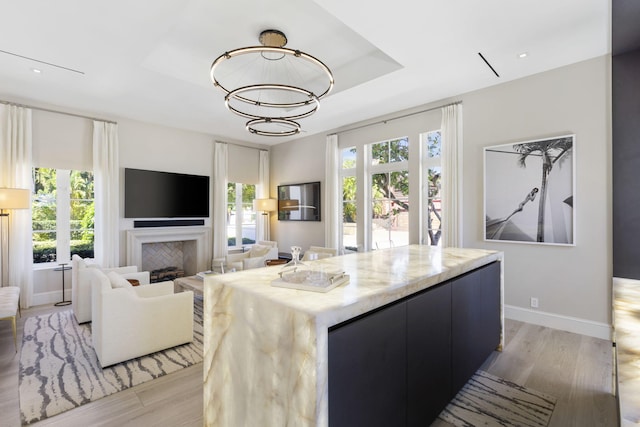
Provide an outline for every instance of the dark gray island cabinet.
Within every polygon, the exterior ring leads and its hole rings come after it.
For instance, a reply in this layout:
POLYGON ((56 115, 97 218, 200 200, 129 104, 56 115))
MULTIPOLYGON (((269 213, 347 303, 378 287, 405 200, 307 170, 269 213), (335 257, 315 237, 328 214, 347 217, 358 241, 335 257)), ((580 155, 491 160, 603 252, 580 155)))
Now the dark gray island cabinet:
POLYGON ((503 346, 502 321, 503 253, 490 250, 409 245, 402 247, 339 256, 308 262, 309 266, 327 271, 342 271, 349 275, 350 281, 323 294, 271 286, 281 269, 277 266, 246 270, 241 272, 208 276, 204 283, 204 425, 230 427, 245 426, 338 427, 428 425, 494 349, 503 346))
POLYGON ((353 426, 428 426, 482 364, 491 352, 499 347, 501 337, 500 294, 500 264, 495 262, 470 272, 330 328, 328 341, 329 409, 329 423, 330 427, 353 426))

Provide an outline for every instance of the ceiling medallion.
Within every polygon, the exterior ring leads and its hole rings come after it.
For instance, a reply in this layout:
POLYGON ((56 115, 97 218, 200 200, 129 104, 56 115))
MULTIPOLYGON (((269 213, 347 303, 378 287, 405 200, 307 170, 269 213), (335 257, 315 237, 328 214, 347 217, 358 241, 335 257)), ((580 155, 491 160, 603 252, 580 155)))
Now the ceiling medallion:
POLYGON ((334 85, 334 79, 331 71, 323 62, 304 52, 283 47, 288 42, 285 34, 277 30, 265 30, 259 36, 260 46, 245 47, 226 52, 218 57, 212 64, 210 74, 213 84, 225 93, 225 106, 232 112, 249 120, 246 125, 247 130, 253 134, 267 136, 290 136, 300 133, 300 125, 295 121, 310 116, 319 109, 321 99, 331 91, 334 85))

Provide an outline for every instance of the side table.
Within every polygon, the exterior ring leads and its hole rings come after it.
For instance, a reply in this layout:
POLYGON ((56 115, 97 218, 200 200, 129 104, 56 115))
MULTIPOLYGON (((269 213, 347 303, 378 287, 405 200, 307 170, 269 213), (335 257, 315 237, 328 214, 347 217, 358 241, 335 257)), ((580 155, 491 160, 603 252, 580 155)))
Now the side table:
POLYGON ((53 305, 58 306, 65 306, 71 304, 72 301, 69 301, 65 300, 65 271, 73 269, 72 268, 72 267, 67 265, 67 263, 62 263, 61 262, 60 267, 54 269, 54 271, 61 271, 62 273, 62 301, 58 302, 53 305))

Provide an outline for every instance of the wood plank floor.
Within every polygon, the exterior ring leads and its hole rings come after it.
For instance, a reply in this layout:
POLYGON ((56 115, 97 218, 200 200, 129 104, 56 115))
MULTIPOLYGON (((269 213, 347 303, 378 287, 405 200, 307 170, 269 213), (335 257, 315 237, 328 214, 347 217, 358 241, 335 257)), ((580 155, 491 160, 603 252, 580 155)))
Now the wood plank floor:
MULTIPOLYGON (((549 425, 555 427, 579 426, 613 427, 618 425, 616 402, 612 393, 612 362, 611 343, 607 341, 515 321, 507 320, 505 327, 506 346, 502 353, 494 352, 482 368, 490 373, 554 396, 559 400, 549 425)), ((202 426, 202 365, 199 364, 99 400, 31 425, 36 426, 202 426)), ((18 387, 19 350, 17 355, 14 351, 10 322, 0 322, 0 427, 20 426, 18 387)), ((24 318, 70 308, 48 305, 25 310, 18 323, 20 344, 24 318)), ((434 427, 450 426, 446 422, 436 421, 434 427)))

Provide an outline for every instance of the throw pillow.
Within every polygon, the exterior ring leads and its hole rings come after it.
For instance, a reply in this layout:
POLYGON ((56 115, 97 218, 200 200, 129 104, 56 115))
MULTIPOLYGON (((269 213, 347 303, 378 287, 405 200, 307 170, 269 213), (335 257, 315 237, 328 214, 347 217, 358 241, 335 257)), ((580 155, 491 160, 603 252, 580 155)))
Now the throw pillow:
POLYGON ((109 272, 107 276, 109 278, 112 288, 129 288, 133 285, 129 282, 123 277, 117 273, 113 272, 109 272))
POLYGON ((251 247, 249 257, 251 258, 256 257, 260 257, 265 255, 269 252, 270 248, 270 247, 262 245, 256 244, 255 244, 251 247))

